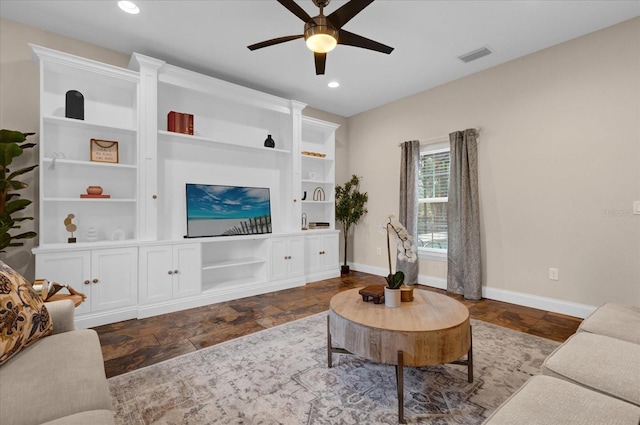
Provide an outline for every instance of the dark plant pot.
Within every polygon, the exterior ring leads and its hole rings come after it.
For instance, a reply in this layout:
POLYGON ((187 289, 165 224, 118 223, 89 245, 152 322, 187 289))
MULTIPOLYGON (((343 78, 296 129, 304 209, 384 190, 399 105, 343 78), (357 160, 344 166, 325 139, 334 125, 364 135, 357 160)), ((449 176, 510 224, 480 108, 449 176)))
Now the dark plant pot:
POLYGON ((348 275, 350 271, 350 267, 347 265, 342 265, 341 268, 341 275, 348 275))

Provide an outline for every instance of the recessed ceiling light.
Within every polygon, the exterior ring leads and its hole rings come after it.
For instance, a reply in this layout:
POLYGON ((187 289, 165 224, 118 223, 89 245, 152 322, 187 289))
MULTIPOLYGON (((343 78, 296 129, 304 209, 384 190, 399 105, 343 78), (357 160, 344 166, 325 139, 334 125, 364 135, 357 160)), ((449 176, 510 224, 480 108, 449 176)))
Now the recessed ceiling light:
POLYGON ((127 13, 132 14, 137 14, 141 11, 140 10, 136 4, 130 1, 124 0, 118 1, 118 3, 120 9, 127 13))
POLYGON ((336 88, 340 86, 339 82, 336 81, 332 81, 328 83, 328 87, 332 88, 336 88))

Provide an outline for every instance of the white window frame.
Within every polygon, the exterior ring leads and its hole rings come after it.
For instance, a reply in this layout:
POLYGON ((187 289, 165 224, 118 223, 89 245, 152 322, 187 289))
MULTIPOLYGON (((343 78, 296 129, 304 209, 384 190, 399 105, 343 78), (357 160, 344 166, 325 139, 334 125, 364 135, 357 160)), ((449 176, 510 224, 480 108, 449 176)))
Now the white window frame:
MULTIPOLYGON (((434 154, 444 152, 450 152, 450 145, 448 139, 441 139, 439 140, 435 140, 430 143, 421 145, 420 154, 434 154)), ((421 259, 425 259, 439 261, 447 261, 447 249, 428 248, 418 247, 418 257, 421 259)), ((429 202, 429 203, 448 202, 448 197, 440 197, 438 198, 419 198, 419 204, 429 202)))

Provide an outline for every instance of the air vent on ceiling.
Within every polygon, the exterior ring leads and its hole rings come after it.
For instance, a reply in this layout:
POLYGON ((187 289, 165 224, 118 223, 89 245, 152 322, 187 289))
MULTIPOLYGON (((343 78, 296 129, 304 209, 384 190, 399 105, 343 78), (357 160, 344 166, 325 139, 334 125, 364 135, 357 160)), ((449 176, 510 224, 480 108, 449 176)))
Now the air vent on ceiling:
POLYGON ((468 63, 475 60, 483 57, 488 55, 492 53, 492 51, 486 47, 483 47, 465 54, 458 57, 462 62, 468 63))

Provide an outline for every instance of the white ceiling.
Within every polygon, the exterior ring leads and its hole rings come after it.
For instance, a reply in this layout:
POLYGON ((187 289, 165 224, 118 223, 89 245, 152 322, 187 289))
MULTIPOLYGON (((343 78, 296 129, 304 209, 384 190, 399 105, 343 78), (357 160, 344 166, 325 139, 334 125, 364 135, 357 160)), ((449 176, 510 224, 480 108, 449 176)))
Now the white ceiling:
MULTIPOLYGON (((137 52, 216 77, 284 97, 302 101, 313 107, 347 117, 479 71, 640 15, 640 0, 547 0, 543 1, 501 0, 493 1, 377 0, 345 25, 344 29, 396 48, 390 55, 341 45, 327 55, 326 75, 316 77, 313 56, 301 39, 250 52, 246 46, 261 41, 287 35, 303 34, 303 22, 274 0, 136 1, 142 12, 138 15, 127 15, 118 9, 116 0, 68 1, 0 0, 0 16, 40 28, 126 53, 137 52), (493 54, 468 64, 462 62, 456 57, 484 46, 494 50, 493 54), (326 85, 331 79, 340 82, 340 88, 330 89, 326 85)), ((296 0, 313 17, 319 11, 310 0, 296 0)), ((346 2, 334 0, 325 11, 326 16, 346 2)))

